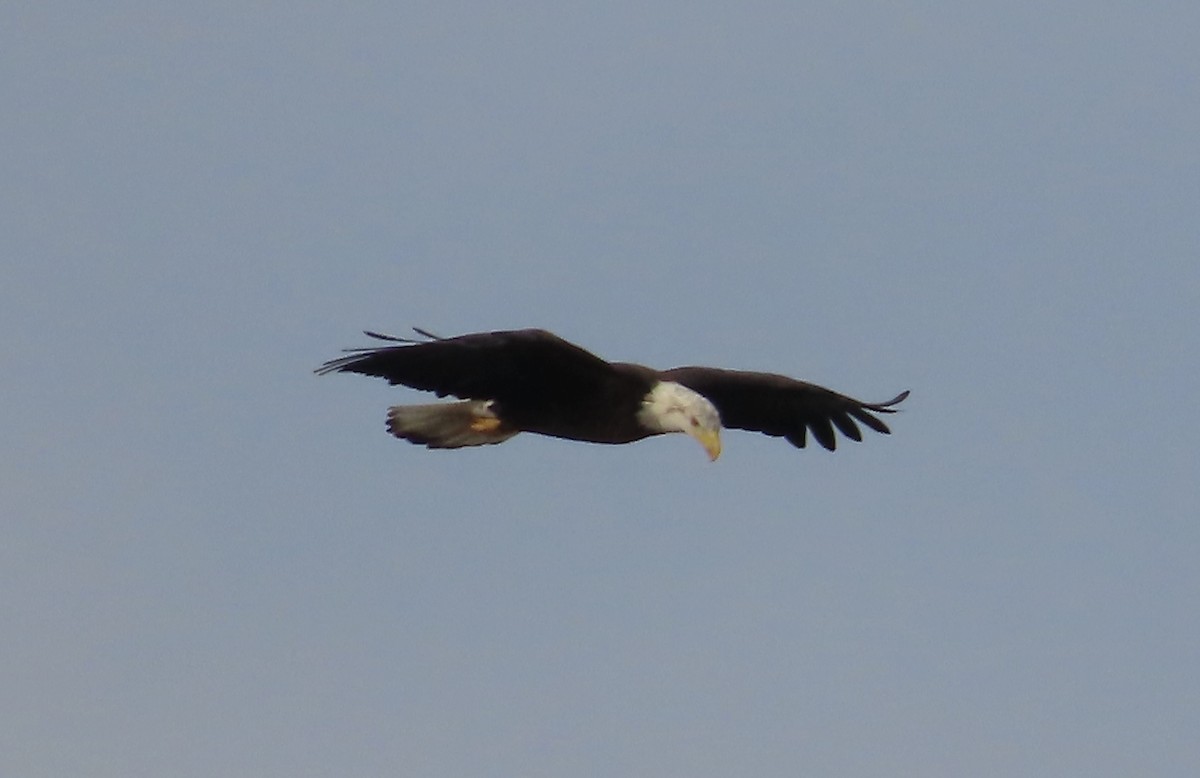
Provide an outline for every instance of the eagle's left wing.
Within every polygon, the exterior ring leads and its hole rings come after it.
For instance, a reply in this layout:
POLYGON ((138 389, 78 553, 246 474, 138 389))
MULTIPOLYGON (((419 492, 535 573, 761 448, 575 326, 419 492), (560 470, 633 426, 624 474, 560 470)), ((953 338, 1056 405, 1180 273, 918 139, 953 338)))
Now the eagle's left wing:
POLYGON ((660 372, 664 379, 678 382, 705 396, 716 406, 724 427, 754 431, 777 437, 784 437, 795 446, 805 447, 809 430, 820 445, 831 451, 836 449, 837 441, 834 429, 856 442, 863 440, 857 421, 882 434, 891 434, 887 425, 873 414, 890 414, 910 393, 905 391, 884 403, 866 403, 817 385, 775 374, 702 367, 682 367, 660 372))

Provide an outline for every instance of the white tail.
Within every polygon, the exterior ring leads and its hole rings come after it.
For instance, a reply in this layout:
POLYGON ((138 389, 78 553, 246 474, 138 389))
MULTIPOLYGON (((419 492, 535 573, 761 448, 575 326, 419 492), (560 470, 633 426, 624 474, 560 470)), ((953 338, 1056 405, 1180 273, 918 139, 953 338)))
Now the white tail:
POLYGON ((491 403, 484 401, 463 401, 422 405, 392 406, 388 412, 388 431, 396 437, 432 448, 455 448, 500 443, 516 435, 519 430, 506 429, 490 407, 491 403))

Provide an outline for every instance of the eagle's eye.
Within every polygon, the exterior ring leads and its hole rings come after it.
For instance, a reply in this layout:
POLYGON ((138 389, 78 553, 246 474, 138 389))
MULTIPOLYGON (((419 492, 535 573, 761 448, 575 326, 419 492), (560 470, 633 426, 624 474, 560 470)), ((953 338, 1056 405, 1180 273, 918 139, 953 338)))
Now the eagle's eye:
POLYGON ((689 422, 692 427, 699 427, 700 423, 699 419, 695 417, 690 417, 689 422))

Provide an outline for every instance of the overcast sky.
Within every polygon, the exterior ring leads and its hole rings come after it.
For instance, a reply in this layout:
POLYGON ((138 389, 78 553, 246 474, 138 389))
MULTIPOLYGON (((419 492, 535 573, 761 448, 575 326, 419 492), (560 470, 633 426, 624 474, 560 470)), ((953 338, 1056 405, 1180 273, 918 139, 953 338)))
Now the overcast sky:
POLYGON ((1200 763, 1200 490, 1196 456, 1200 283, 1200 5, 1193 2, 438 3, 7 2, 0 11, 0 438, 0 774, 15 776, 836 776, 1195 775, 1200 763), (527 436, 476 451, 430 452, 384 433, 386 405, 426 398, 361 376, 313 377, 312 369, 373 329, 402 333, 414 325, 442 333, 544 326, 609 358, 658 365, 705 364, 788 373, 875 402, 912 389, 891 434, 827 452, 733 431, 716 465, 685 435, 608 448, 527 436))

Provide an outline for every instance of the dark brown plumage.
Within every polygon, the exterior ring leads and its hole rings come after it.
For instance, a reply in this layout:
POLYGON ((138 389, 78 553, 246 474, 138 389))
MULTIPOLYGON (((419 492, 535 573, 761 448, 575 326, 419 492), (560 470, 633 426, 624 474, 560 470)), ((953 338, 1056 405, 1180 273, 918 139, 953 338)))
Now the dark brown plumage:
POLYGON ((545 330, 527 329, 439 338, 417 329, 427 340, 417 341, 367 332, 368 336, 391 342, 387 346, 358 349, 322 365, 316 373, 349 372, 385 378, 389 383, 455 397, 467 402, 393 408, 389 417, 392 434, 435 448, 500 442, 522 431, 591 442, 624 443, 665 432, 681 431, 700 436, 694 428, 707 426, 743 429, 783 437, 798 447, 805 447, 809 430, 820 445, 832 452, 837 446, 836 430, 856 442, 862 439, 859 423, 885 435, 891 431, 875 414, 893 413, 908 391, 884 403, 865 403, 816 385, 774 374, 701 367, 683 367, 659 371, 641 365, 609 362, 545 330), (715 407, 719 421, 706 422, 704 409, 693 406, 715 407), (685 421, 666 418, 680 409, 687 410, 685 421), (693 391, 678 390, 665 399, 674 383, 693 391), (707 399, 711 406, 691 395, 695 392, 707 399))
POLYGON ((810 383, 775 374, 702 367, 682 367, 660 372, 663 379, 679 382, 708 398, 719 410, 723 426, 762 433, 775 437, 784 437, 797 447, 805 448, 808 430, 821 446, 830 451, 836 450, 837 440, 834 429, 856 442, 862 441, 862 434, 855 421, 860 422, 881 434, 890 434, 890 429, 871 413, 895 413, 894 407, 910 394, 906 390, 885 403, 865 403, 810 383))

